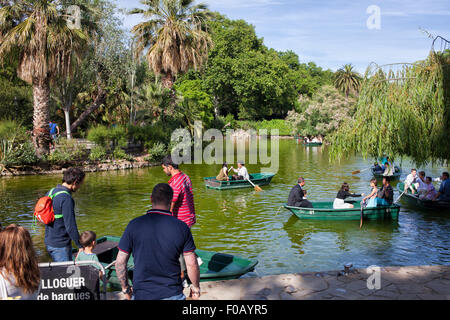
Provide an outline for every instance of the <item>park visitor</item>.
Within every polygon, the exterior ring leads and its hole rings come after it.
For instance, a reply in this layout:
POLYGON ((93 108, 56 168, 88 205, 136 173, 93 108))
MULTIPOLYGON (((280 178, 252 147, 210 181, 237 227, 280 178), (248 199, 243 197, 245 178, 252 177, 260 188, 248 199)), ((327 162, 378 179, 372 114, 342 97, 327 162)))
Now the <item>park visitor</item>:
POLYGON ((370 182, 370 187, 371 185, 372 189, 371 193, 364 198, 363 197, 363 202, 367 208, 375 207, 377 206, 376 201, 377 194, 378 192, 377 181, 374 177, 370 182))
POLYGON ((390 184, 390 178, 388 177, 383 177, 383 183, 382 181, 383 186, 381 190, 379 192, 378 190, 377 199, 377 206, 388 206, 392 205, 393 201, 394 193, 392 186, 390 184))
POLYGON ((441 183, 440 188, 433 200, 436 201, 441 201, 450 202, 450 184, 449 173, 447 172, 443 172, 441 176, 441 183))
POLYGON ((224 163, 219 173, 216 178, 216 180, 221 181, 229 181, 229 174, 228 176, 229 171, 227 163, 224 163))
POLYGON ((432 182, 433 179, 430 177, 426 177, 426 183, 425 181, 426 187, 426 192, 422 193, 419 197, 419 199, 424 200, 433 200, 437 194, 437 192, 432 182))
POLYGON ((288 206, 296 207, 300 207, 311 208, 313 207, 312 203, 305 198, 306 196, 306 190, 302 190, 305 185, 305 180, 303 177, 299 177, 297 185, 292 188, 288 198, 288 206))
MULTIPOLYGON (((80 236, 80 240, 79 240, 83 248, 77 255, 75 259, 75 261, 92 261, 100 263, 98 257, 94 252, 93 254, 93 250, 96 246, 96 233, 92 231, 84 231, 80 236)), ((103 275, 101 271, 100 272, 100 277, 104 276, 103 275)), ((99 266, 93 265, 98 269, 100 269, 99 266)))
POLYGON ((38 261, 30 234, 24 227, 13 224, 0 231, 0 300, 37 300, 40 284, 40 270, 38 265, 38 261))
POLYGON ((405 192, 409 190, 410 190, 412 194, 414 194, 418 187, 418 185, 416 185, 418 177, 417 176, 417 170, 415 169, 411 169, 411 173, 407 176, 404 182, 404 190, 405 192))
POLYGON ((334 201, 333 206, 334 209, 339 209, 354 208, 354 205, 349 203, 345 203, 345 199, 349 197, 360 197, 365 195, 363 194, 352 194, 349 192, 350 188, 348 183, 344 182, 341 187, 334 201))
POLYGON ((173 189, 167 184, 159 184, 154 187, 151 195, 152 209, 148 211, 146 215, 136 218, 129 223, 119 242, 119 251, 116 262, 116 271, 121 284, 123 293, 127 299, 131 299, 133 294, 136 300, 185 300, 181 276, 180 255, 183 255, 186 262, 187 272, 191 283, 191 297, 198 300, 200 293, 199 279, 200 275, 198 263, 195 253, 196 247, 190 230, 186 224, 172 216, 170 211, 173 195, 173 189), (127 262, 132 253, 134 261, 133 286, 129 286, 128 279, 127 262))
POLYGON ((250 178, 249 174, 245 165, 244 161, 238 161, 238 169, 235 169, 232 167, 229 169, 232 170, 238 175, 233 175, 232 178, 232 180, 249 180, 250 178))
POLYGON ((55 215, 55 221, 45 226, 45 237, 44 241, 47 250, 54 262, 72 261, 72 240, 81 251, 82 247, 79 241, 79 234, 75 217, 75 203, 72 197, 72 193, 77 191, 81 186, 85 178, 85 174, 80 168, 70 168, 63 172, 63 179, 62 184, 51 190, 47 195, 56 195, 53 199, 53 207, 55 215))

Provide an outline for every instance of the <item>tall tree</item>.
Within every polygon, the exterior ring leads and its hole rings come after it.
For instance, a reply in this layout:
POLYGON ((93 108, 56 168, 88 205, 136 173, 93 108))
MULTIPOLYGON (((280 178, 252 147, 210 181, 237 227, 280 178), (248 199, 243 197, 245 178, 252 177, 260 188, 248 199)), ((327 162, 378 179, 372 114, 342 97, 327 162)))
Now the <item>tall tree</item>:
POLYGON ((0 10, 0 58, 5 59, 14 54, 19 54, 19 62, 17 71, 20 78, 33 86, 33 142, 37 156, 40 158, 49 153, 49 143, 50 139, 49 124, 50 83, 59 76, 70 74, 72 66, 72 53, 81 52, 81 48, 87 43, 88 35, 84 28, 76 29, 71 27, 66 20, 66 12, 60 1, 52 0, 21 0, 8 2, 0 10))
POLYGON ((194 5, 194 0, 141 0, 141 3, 147 7, 144 9, 132 9, 129 14, 141 14, 148 20, 133 27, 132 31, 136 38, 136 52, 138 55, 146 51, 146 57, 150 66, 156 74, 163 74, 162 81, 164 87, 172 89, 177 74, 186 72, 191 68, 197 69, 201 67, 207 59, 209 49, 212 44, 211 38, 208 32, 206 23, 211 16, 206 5, 202 4, 194 5))
POLYGON ((362 78, 359 73, 355 72, 353 66, 350 64, 346 64, 336 72, 335 79, 335 87, 342 92, 348 97, 351 91, 358 92, 360 87, 362 78))

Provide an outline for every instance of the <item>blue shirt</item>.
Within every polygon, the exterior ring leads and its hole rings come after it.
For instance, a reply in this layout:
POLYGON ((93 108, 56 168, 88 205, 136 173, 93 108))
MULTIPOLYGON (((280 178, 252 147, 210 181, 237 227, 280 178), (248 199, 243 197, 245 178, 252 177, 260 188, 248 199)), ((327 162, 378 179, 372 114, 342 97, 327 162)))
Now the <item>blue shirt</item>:
POLYGON ((444 201, 450 201, 450 179, 446 179, 441 183, 439 191, 440 195, 439 199, 437 200, 444 201))
POLYGON ((71 241, 72 239, 79 248, 83 248, 82 247, 79 241, 79 234, 75 217, 75 204, 73 199, 71 196, 71 191, 60 184, 54 189, 53 194, 62 191, 68 192, 70 194, 60 194, 53 198, 53 207, 55 215, 63 215, 63 218, 57 219, 51 224, 45 226, 45 237, 44 241, 46 245, 57 248, 62 248, 71 245, 71 241))
POLYGON ((181 254, 195 251, 196 247, 189 227, 183 222, 172 216, 169 211, 159 210, 149 210, 146 215, 137 218, 131 221, 124 232, 119 243, 119 250, 128 254, 132 254, 134 259, 133 284, 133 288, 136 300, 159 300, 182 294, 183 290, 181 278, 181 268, 179 260, 181 254))
POLYGON ((50 134, 52 135, 56 134, 57 130, 56 131, 57 125, 56 123, 49 123, 50 129, 50 134))

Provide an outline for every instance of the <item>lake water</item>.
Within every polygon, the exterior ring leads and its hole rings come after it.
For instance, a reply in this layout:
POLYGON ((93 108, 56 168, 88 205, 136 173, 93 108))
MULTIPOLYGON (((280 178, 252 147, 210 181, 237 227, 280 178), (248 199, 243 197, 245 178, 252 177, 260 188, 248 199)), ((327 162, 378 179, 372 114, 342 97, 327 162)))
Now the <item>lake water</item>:
MULTIPOLYGON (((256 192, 252 189, 221 191, 206 189, 202 178, 217 175, 221 165, 182 165, 181 169, 191 177, 194 187, 197 222, 192 229, 196 244, 199 249, 216 251, 258 259, 259 263, 254 272, 248 276, 314 271, 341 270, 344 263, 352 262, 355 267, 362 268, 370 266, 442 265, 450 263, 450 213, 429 213, 402 207, 398 221, 365 221, 361 230, 358 221, 302 221, 281 207, 286 201, 291 188, 296 184, 297 177, 305 176, 309 201, 333 201, 342 182, 348 182, 354 193, 370 193, 369 181, 371 177, 370 171, 365 171, 358 175, 351 175, 352 171, 369 167, 372 161, 358 156, 352 156, 338 163, 329 163, 327 147, 305 147, 292 140, 280 140, 280 168, 270 185, 263 187, 263 192, 256 192)), ((130 220, 145 213, 150 207, 150 192, 155 185, 169 180, 160 167, 154 167, 139 170, 95 173, 89 173, 81 190, 74 195, 79 231, 92 230, 99 235, 121 235, 130 220)), ((44 228, 40 225, 32 231, 32 214, 36 200, 61 181, 61 175, 5 178, 0 178, 0 221, 4 227, 11 223, 18 223, 28 228, 32 234, 41 261, 49 261, 44 246, 44 228)), ((429 176, 437 177, 449 168, 429 167, 423 168, 429 176)), ((404 160, 402 164, 404 179, 411 168, 411 162, 404 160)), ((248 165, 249 173, 260 171, 260 165, 248 165)), ((396 190, 395 199, 399 196, 396 190)))

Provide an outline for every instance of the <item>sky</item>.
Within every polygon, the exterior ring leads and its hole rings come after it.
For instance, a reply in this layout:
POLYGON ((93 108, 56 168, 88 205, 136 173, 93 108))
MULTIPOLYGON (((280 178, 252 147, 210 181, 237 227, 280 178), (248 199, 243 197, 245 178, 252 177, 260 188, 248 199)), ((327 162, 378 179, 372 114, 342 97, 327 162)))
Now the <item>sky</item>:
MULTIPOLYGON (((243 19, 254 26, 257 36, 264 39, 265 45, 278 51, 292 50, 299 56, 300 62, 305 63, 312 61, 324 69, 335 71, 344 65, 350 63, 354 65, 356 70, 363 74, 371 61, 381 65, 395 63, 409 63, 426 58, 432 46, 429 34, 435 36, 439 35, 450 40, 450 0, 411 1, 403 0, 361 0, 355 1, 325 0, 204 0, 199 2, 207 4, 210 10, 217 11, 231 19, 243 19)), ((119 8, 144 8, 138 0, 115 0, 119 8)), ((124 17, 124 26, 129 29, 136 24, 142 21, 142 17, 134 15, 124 17)))

